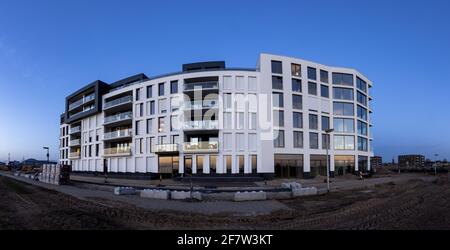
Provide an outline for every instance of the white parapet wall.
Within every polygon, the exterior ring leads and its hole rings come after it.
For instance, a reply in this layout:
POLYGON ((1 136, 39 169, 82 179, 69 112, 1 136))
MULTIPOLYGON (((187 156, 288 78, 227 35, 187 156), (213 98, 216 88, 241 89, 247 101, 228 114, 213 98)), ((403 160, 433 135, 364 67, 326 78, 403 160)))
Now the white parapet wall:
POLYGON ((234 195, 234 201, 250 201, 265 200, 267 199, 267 195, 266 192, 262 191, 257 191, 259 192, 254 191, 250 192, 247 191, 243 192, 236 192, 234 195))

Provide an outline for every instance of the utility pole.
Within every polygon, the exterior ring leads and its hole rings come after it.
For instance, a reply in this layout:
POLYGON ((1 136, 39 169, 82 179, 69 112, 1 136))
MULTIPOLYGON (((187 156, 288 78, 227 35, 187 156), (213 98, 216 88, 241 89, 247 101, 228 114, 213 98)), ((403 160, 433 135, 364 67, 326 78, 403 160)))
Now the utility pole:
POLYGON ((325 129, 326 135, 326 139, 327 143, 326 148, 327 166, 327 191, 329 194, 330 190, 330 165, 329 160, 330 162, 329 155, 330 138, 330 134, 335 130, 333 129, 327 129, 326 131, 325 129))

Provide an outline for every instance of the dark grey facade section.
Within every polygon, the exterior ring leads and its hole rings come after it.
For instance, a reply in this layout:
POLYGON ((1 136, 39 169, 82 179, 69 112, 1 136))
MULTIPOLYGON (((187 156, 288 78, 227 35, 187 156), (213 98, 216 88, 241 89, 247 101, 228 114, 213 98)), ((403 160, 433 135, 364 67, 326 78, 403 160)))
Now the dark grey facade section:
POLYGON ((211 61, 209 62, 202 62, 186 64, 183 64, 182 67, 183 72, 198 71, 208 70, 215 69, 225 69, 225 61, 211 61))
POLYGON ((141 82, 146 80, 149 79, 145 74, 141 73, 140 74, 134 75, 121 80, 115 82, 111 84, 110 83, 110 88, 113 89, 124 87, 131 85, 135 83, 141 82))

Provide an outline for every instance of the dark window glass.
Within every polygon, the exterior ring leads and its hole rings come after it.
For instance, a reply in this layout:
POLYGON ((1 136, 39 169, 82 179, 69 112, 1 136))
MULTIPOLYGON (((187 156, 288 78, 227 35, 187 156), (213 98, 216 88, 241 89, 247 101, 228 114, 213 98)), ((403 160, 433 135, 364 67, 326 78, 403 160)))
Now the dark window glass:
POLYGON ((282 130, 276 130, 274 131, 275 135, 276 136, 277 136, 274 140, 274 147, 279 148, 280 148, 284 147, 285 143, 283 142, 285 142, 284 137, 284 131, 282 130))
POLYGON ((278 61, 271 61, 272 74, 273 73, 278 74, 282 74, 282 62, 278 61))
POLYGON ((334 118, 333 123, 334 121, 334 128, 335 132, 352 133, 354 133, 354 119, 348 119, 338 118, 334 118))
POLYGON ((160 83, 159 86, 158 90, 159 96, 164 96, 164 83, 160 83))
POLYGON ((92 145, 89 145, 89 157, 93 156, 92 155, 92 145))
POLYGON ((320 148, 318 146, 318 133, 309 133, 310 145, 310 149, 316 149, 320 148))
POLYGON ((302 84, 301 80, 297 79, 292 79, 292 91, 295 92, 302 92, 302 84))
POLYGON ((293 109, 302 109, 302 96, 300 95, 295 95, 291 96, 294 98, 292 100, 293 104, 293 109))
POLYGON ((96 153, 95 156, 98 157, 99 155, 99 144, 96 144, 96 150, 95 148, 96 153))
POLYGON ((291 64, 291 70, 292 76, 295 76, 300 77, 301 75, 301 65, 297 64, 291 64))
POLYGON ((308 75, 308 79, 313 80, 317 80, 317 73, 316 68, 308 67, 307 69, 308 75))
POLYGON ((329 87, 325 85, 321 85, 321 96, 327 98, 329 98, 329 87))
POLYGON ((312 82, 308 82, 308 93, 311 95, 317 95, 317 84, 312 82))
POLYGON ((150 115, 154 115, 155 113, 155 101, 151 101, 150 104, 150 115))
POLYGON ((284 125, 284 111, 280 110, 274 110, 273 113, 274 118, 273 122, 274 126, 279 127, 283 127, 284 125))
POLYGON ((216 173, 217 163, 217 155, 211 155, 210 158, 210 173, 216 173))
POLYGON ((280 108, 284 107, 284 104, 283 93, 280 93, 274 92, 272 96, 273 96, 273 105, 274 107, 278 107, 280 108))
POLYGON ((294 128, 303 128, 303 124, 302 113, 298 112, 294 112, 293 115, 293 124, 294 128))
POLYGON ((278 76, 272 76, 272 87, 273 89, 277 89, 282 90, 283 88, 283 78, 278 76))
POLYGON ((326 148, 330 149, 330 135, 324 134, 322 134, 322 149, 328 149, 326 148))
POLYGON ((359 121, 357 121, 357 124, 358 134, 363 135, 367 135, 367 124, 363 122, 359 121))
POLYGON ((361 78, 357 77, 356 80, 357 78, 357 88, 362 91, 366 93, 367 93, 367 83, 363 80, 361 78))
POLYGON ((178 93, 178 81, 172 81, 171 84, 171 94, 175 94, 178 93))
POLYGON ((136 101, 139 101, 140 99, 140 89, 136 89, 136 101))
POLYGON ((353 76, 352 74, 338 73, 334 73, 332 74, 333 78, 333 84, 340 85, 353 86, 353 76))
POLYGON ((367 121, 367 110, 364 108, 358 105, 357 106, 357 114, 358 118, 362 119, 366 121, 367 121))
POLYGON ((303 132, 298 131, 294 131, 293 134, 293 136, 294 148, 303 148, 303 132))
POLYGON ((324 131, 330 128, 330 124, 329 117, 325 116, 323 116, 321 117, 322 125, 322 130, 324 131))
POLYGON ((354 114, 354 104, 350 103, 334 102, 333 105, 333 113, 336 115, 349 116, 353 116, 354 114))
POLYGON ((251 163, 252 173, 257 173, 257 155, 251 155, 251 163))
POLYGON ((362 137, 358 137, 358 150, 361 151, 368 151, 367 143, 367 139, 362 137))
POLYGON ((328 83, 329 82, 328 71, 322 70, 320 70, 320 81, 324 83, 328 83))
POLYGON ((359 103, 365 105, 363 106, 367 106, 367 99, 366 95, 362 94, 361 92, 357 91, 357 100, 359 103))
POLYGON ((354 100, 353 93, 353 89, 345 88, 341 88, 333 87, 333 97, 334 99, 349 100, 354 100))
POLYGON ((318 116, 313 114, 310 114, 309 117, 309 129, 312 129, 317 130, 318 128, 318 116))
POLYGON ((147 98, 152 98, 153 94, 153 90, 152 92, 153 88, 153 86, 151 85, 149 86, 147 86, 147 98))

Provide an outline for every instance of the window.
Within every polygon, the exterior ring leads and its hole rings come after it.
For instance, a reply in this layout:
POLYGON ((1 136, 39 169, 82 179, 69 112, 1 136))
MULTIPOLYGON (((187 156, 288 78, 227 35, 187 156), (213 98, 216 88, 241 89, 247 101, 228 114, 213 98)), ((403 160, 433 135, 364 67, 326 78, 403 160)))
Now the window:
POLYGON ((141 103, 139 105, 139 112, 141 118, 144 114, 144 105, 145 104, 141 103))
POLYGON ((210 155, 210 173, 216 173, 217 165, 217 155, 210 155))
POLYGON ((358 77, 356 77, 357 84, 357 88, 365 93, 367 93, 367 83, 365 81, 358 77))
POLYGON ((252 173, 257 173, 257 155, 250 155, 251 161, 251 169, 252 173))
POLYGON ((255 113, 249 113, 249 129, 252 130, 258 129, 257 128, 257 114, 255 113))
POLYGON ((320 148, 318 146, 318 133, 309 133, 310 145, 310 149, 316 149, 320 148))
POLYGON ((293 112, 293 124, 294 128, 303 128, 303 124, 302 113, 298 112, 293 112))
POLYGON ((364 108, 358 105, 357 106, 357 117, 363 120, 367 121, 367 109, 364 108))
POLYGON ((153 119, 147 119, 146 124, 147 122, 146 126, 147 124, 146 129, 146 133, 148 134, 152 133, 153 129, 152 125, 153 119))
POLYGON ((321 96, 327 98, 329 98, 329 87, 325 85, 321 85, 321 96))
POLYGON ((179 127, 178 122, 178 117, 174 115, 173 114, 170 118, 170 130, 173 131, 177 131, 179 127))
POLYGON ((224 150, 228 150, 226 151, 232 150, 233 146, 232 139, 232 134, 230 133, 224 133, 223 136, 223 144, 224 150))
POLYGON ((326 148, 330 149, 330 135, 328 134, 322 134, 322 149, 328 149, 326 148))
POLYGON ((313 80, 317 80, 317 73, 315 68, 309 67, 307 69, 308 75, 308 79, 313 80))
POLYGON ((89 157, 92 157, 92 145, 89 145, 89 157))
POLYGON ((303 132, 298 131, 294 131, 293 134, 293 142, 294 148, 303 148, 303 132))
POLYGON ((366 95, 362 94, 361 92, 357 91, 357 102, 364 105, 365 106, 367 106, 367 99, 366 95))
POLYGON ((164 96, 164 83, 160 83, 158 87, 158 95, 160 96, 164 96))
POLYGON ((246 77, 240 76, 236 76, 236 89, 239 90, 244 90, 246 89, 245 78, 246 77))
POLYGON ((309 114, 309 129, 313 129, 317 130, 318 128, 318 116, 313 114, 309 114))
POLYGON ((227 112, 225 113, 224 114, 224 118, 223 116, 224 124, 224 129, 232 129, 232 114, 231 112, 227 112))
POLYGON ((143 138, 140 138, 139 141, 139 150, 140 154, 143 154, 143 138))
POLYGON ((351 86, 355 85, 353 83, 353 76, 352 74, 338 73, 334 73, 332 74, 333 80, 333 84, 338 85, 342 85, 351 86))
POLYGON ((224 96, 224 103, 225 109, 231 109, 232 107, 232 94, 230 93, 225 93, 224 96))
POLYGON ((243 133, 236 133, 236 140, 237 150, 240 151, 245 151, 246 146, 245 145, 245 134, 243 133))
POLYGON ((293 109, 302 109, 302 96, 300 95, 292 95, 293 109))
POLYGON ((361 135, 367 135, 367 124, 365 122, 357 121, 357 126, 358 134, 361 135))
POLYGON ((135 135, 140 135, 140 131, 141 121, 136 121, 135 124, 135 135))
POLYGON ((301 75, 301 65, 297 64, 291 64, 291 72, 292 76, 295 76, 300 77, 301 75))
POLYGON ((354 136, 348 136, 338 135, 334 135, 334 149, 337 150, 353 150, 355 149, 354 140, 354 136))
POLYGON ((204 156, 200 155, 197 155, 196 161, 197 167, 196 165, 197 169, 195 170, 197 170, 197 174, 202 174, 203 172, 203 168, 204 156))
POLYGON ((272 74, 273 73, 278 74, 282 74, 282 62, 278 61, 271 61, 272 74))
POLYGON ((320 70, 320 81, 324 83, 329 83, 328 71, 322 70, 320 70))
POLYGON ((302 84, 301 80, 297 79, 294 79, 293 77, 292 82, 292 91, 295 92, 302 92, 302 88, 301 84, 302 84))
POLYGON ((94 145, 96 146, 95 153, 96 151, 95 156, 98 157, 99 155, 99 145, 101 144, 99 144, 94 145))
POLYGON ((329 117, 326 116, 322 116, 321 118, 322 128, 321 126, 322 131, 324 131, 330 128, 330 122, 329 117))
POLYGON ((272 76, 272 88, 274 89, 283 90, 283 78, 278 76, 272 76))
POLYGON ((333 98, 335 99, 348 100, 352 100, 354 99, 353 94, 353 89, 345 88, 341 88, 333 87, 333 98))
POLYGON ((140 89, 136 89, 136 94, 135 98, 136 96, 136 101, 139 101, 140 99, 140 89))
POLYGON ((354 120, 352 119, 346 119, 338 118, 334 118, 334 128, 335 132, 341 132, 350 133, 354 133, 354 120))
POLYGON ((308 93, 311 95, 317 95, 317 84, 313 82, 308 82, 308 93))
POLYGON ((283 127, 284 125, 284 111, 280 110, 274 110, 273 113, 273 125, 276 127, 283 127))
POLYGON ((159 113, 162 114, 167 113, 167 99, 162 99, 158 100, 159 113))
POLYGON ((171 87, 171 94, 174 94, 178 93, 178 81, 171 81, 170 85, 171 87))
POLYGON ((274 92, 272 96, 273 98, 273 105, 274 107, 283 108, 284 106, 284 104, 283 93, 280 93, 274 92))
POLYGON ((165 132, 165 121, 164 117, 159 117, 158 120, 158 132, 161 133, 165 132))
POLYGON ((152 98, 153 96, 153 86, 151 85, 149 86, 147 86, 147 98, 152 98))
POLYGON ((224 84, 223 88, 226 89, 233 89, 233 81, 231 76, 224 76, 223 80, 224 84))
POLYGON ((274 130, 274 131, 276 138, 274 140, 274 147, 277 148, 283 148, 285 144, 284 137, 284 131, 282 130, 274 130))
POLYGON ((227 155, 224 157, 225 159, 226 173, 229 174, 233 173, 232 172, 232 156, 228 155, 227 155))
POLYGON ((333 105, 333 111, 334 115, 351 116, 355 115, 354 114, 354 104, 350 103, 334 102, 333 105))
POLYGON ((249 91, 256 91, 257 89, 257 78, 255 77, 250 77, 249 75, 248 80, 248 85, 249 85, 248 87, 249 91))
POLYGON ((150 115, 154 115, 155 113, 155 101, 151 101, 150 104, 150 115))
POLYGON ((244 122, 245 124, 244 116, 244 112, 237 112, 236 115, 236 129, 244 129, 244 122))
POLYGON ((248 136, 248 150, 251 151, 257 151, 257 134, 253 133, 249 133, 248 136))
POLYGON ((244 173, 244 169, 245 165, 244 161, 245 157, 243 155, 239 155, 238 158, 238 167, 239 173, 244 173))
POLYGON ((358 150, 361 151, 368 151, 367 143, 367 139, 362 137, 358 137, 358 150))

